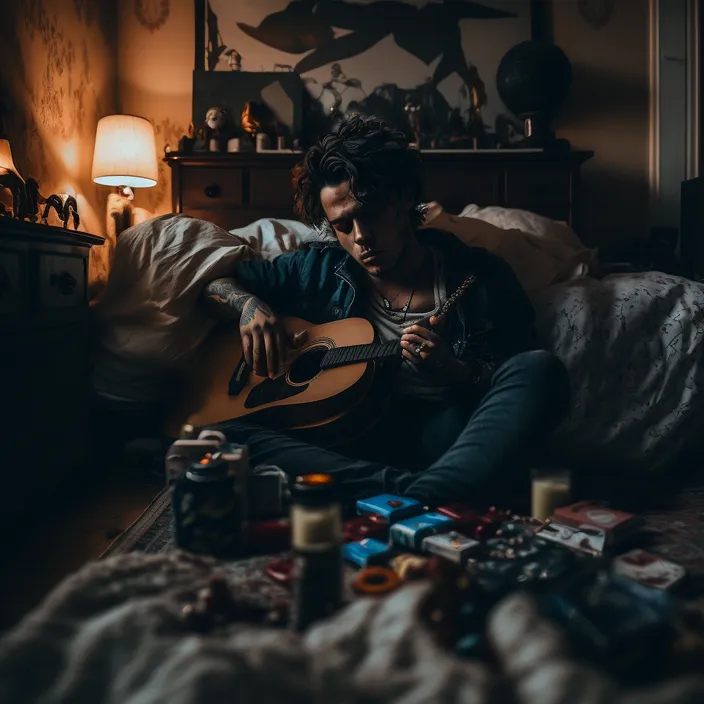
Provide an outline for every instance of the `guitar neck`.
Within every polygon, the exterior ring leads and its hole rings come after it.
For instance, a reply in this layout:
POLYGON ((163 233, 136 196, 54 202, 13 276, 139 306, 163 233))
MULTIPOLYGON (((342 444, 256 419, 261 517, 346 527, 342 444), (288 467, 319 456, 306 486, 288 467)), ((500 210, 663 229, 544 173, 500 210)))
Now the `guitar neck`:
POLYGON ((400 340, 387 341, 389 342, 346 346, 333 348, 325 354, 320 365, 321 369, 328 369, 368 361, 385 361, 399 358, 401 351, 400 340))
MULTIPOLYGON (((389 342, 357 345, 333 348, 325 354, 320 366, 322 370, 368 361, 386 361, 400 358, 401 353, 400 340, 387 341, 389 342)), ((467 291, 476 278, 475 274, 469 274, 457 289, 436 312, 430 314, 417 323, 425 327, 430 327, 430 319, 434 316, 440 319, 444 317, 450 308, 456 304, 467 291)))

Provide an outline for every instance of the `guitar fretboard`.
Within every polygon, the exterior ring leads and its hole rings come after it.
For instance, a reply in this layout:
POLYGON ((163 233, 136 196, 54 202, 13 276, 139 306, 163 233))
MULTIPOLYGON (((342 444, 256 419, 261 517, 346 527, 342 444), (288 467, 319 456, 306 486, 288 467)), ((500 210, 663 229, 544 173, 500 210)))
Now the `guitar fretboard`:
POLYGON ((320 365, 321 369, 327 369, 372 360, 382 361, 399 357, 401 352, 400 341, 396 340, 388 342, 346 346, 333 348, 325 354, 320 365))

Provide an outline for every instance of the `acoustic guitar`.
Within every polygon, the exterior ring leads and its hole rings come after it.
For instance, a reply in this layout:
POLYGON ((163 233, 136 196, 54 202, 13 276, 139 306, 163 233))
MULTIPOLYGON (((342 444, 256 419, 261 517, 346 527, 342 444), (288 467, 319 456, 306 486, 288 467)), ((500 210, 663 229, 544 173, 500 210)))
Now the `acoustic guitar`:
POLYGON ((306 340, 299 348, 287 350, 283 370, 274 378, 259 376, 245 363, 238 326, 216 331, 207 341, 196 370, 190 381, 185 408, 188 415, 183 422, 199 428, 235 418, 277 430, 300 431, 298 435, 327 437, 327 444, 335 444, 333 438, 345 434, 342 426, 349 428, 352 423, 348 415, 356 410, 355 417, 360 415, 360 406, 373 403, 372 382, 381 362, 401 362, 400 340, 383 343, 374 343, 374 329, 366 319, 354 318, 316 325, 298 318, 284 318, 284 325, 291 336, 306 330, 306 340))
MULTIPOLYGON (((184 424, 201 427, 235 419, 277 430, 284 430, 307 440, 328 446, 350 441, 352 431, 362 432, 373 424, 383 411, 383 396, 378 393, 378 369, 386 363, 402 362, 400 339, 377 344, 372 324, 364 318, 353 318, 315 325, 299 318, 284 318, 284 325, 291 336, 306 330, 305 342, 300 348, 287 350, 283 370, 274 378, 258 376, 244 360, 238 325, 216 330, 206 342, 196 368, 189 381, 184 404, 171 418, 167 428, 168 435, 176 436, 184 424)), ((467 278, 434 315, 441 319, 474 281, 473 275, 467 278)))

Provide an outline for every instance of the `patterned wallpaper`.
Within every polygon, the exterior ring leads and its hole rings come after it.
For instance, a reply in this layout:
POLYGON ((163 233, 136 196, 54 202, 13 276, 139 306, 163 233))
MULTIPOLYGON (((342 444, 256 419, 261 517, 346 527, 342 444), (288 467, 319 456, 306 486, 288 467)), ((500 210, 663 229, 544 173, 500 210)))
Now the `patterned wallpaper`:
POLYGON ((70 192, 78 198, 83 229, 100 234, 104 233, 104 206, 106 193, 90 180, 95 130, 98 119, 114 110, 116 85, 115 62, 115 23, 111 3, 96 3, 91 0, 26 0, 8 7, 3 22, 6 29, 0 48, 0 62, 13 70, 3 71, 1 91, 6 113, 5 128, 12 147, 15 163, 23 176, 37 178, 44 196, 56 192, 70 192))
MULTIPOLYGON (((76 197, 81 218, 80 229, 98 234, 105 234, 105 206, 107 190, 94 184, 90 179, 96 125, 99 118, 114 111, 116 94, 116 48, 115 11, 112 3, 98 3, 91 0, 26 0, 14 4, 4 3, 3 39, 0 43, 0 64, 5 68, 0 79, 0 97, 4 110, 4 128, 11 145, 16 166, 23 176, 38 179, 43 196, 66 191, 76 197)), ((91 284, 105 277, 112 248, 108 245, 91 251, 91 284)))

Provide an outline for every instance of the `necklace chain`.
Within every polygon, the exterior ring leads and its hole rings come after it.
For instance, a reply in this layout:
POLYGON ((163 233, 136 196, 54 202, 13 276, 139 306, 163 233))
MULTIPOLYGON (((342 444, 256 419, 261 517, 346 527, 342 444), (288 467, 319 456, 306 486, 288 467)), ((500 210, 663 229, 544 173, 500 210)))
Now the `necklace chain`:
MULTIPOLYGON (((403 313, 403 318, 402 322, 405 322, 408 311, 410 308, 416 289, 416 285, 414 285, 408 299, 405 304, 399 311, 393 311, 392 306, 398 299, 403 291, 399 291, 394 298, 390 300, 377 291, 382 299, 385 309, 390 312, 395 313, 393 312, 403 313)), ((427 261, 428 251, 426 250, 421 267, 422 269, 427 261)))

